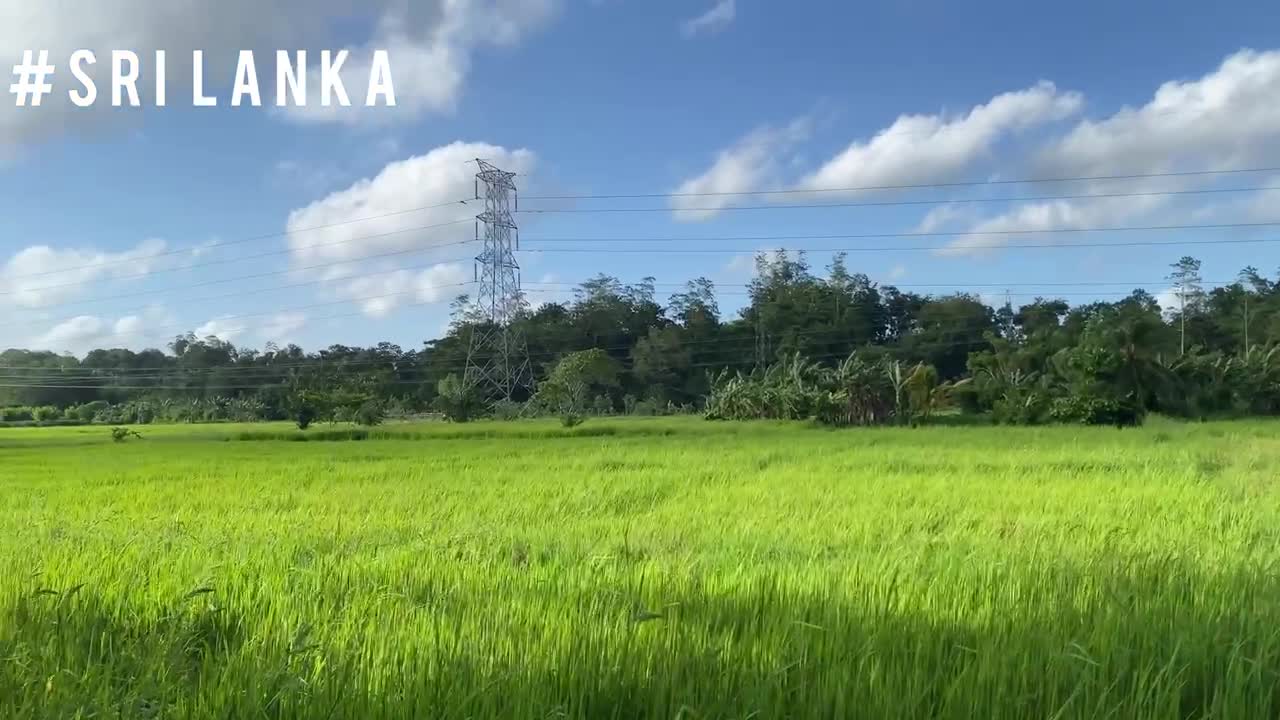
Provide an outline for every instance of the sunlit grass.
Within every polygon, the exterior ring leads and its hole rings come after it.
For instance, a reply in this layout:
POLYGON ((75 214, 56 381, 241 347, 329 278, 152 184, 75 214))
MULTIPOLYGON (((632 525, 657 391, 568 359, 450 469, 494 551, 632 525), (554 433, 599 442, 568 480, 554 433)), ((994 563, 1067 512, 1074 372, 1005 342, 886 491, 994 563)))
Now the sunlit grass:
POLYGON ((1275 717, 1280 710, 1280 489, 1280 424, 1261 422, 1191 425, 1160 423, 1140 430, 955 428, 829 431, 783 424, 722 424, 682 419, 594 421, 568 432, 553 422, 391 425, 358 442, 292 442, 286 425, 143 428, 144 440, 114 444, 105 428, 22 429, 0 433, 0 717, 659 718, 1051 718, 1275 717))

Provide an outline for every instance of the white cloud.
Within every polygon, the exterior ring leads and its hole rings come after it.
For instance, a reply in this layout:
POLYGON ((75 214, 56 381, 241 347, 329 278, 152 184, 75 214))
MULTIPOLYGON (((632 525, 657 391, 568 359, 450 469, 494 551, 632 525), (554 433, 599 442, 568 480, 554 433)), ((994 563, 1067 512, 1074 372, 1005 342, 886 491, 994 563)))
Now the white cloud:
POLYGON ((401 306, 443 302, 451 299, 461 292, 460 285, 470 278, 465 266, 455 263, 435 265, 419 273, 405 270, 359 277, 343 282, 338 289, 339 296, 354 301, 364 314, 372 318, 384 318, 401 306))
POLYGON ((801 189, 878 186, 941 182, 958 177, 989 152, 1002 137, 1012 132, 1064 118, 1078 111, 1084 102, 1082 96, 1074 92, 1060 92, 1051 82, 1041 82, 1027 89, 1002 94, 958 117, 948 118, 941 115, 903 115, 868 141, 856 141, 798 184, 801 189))
POLYGON ((1180 305, 1178 288, 1169 288, 1156 293, 1154 297, 1157 303, 1165 314, 1170 314, 1176 311, 1180 305))
POLYGON ((1085 120, 1065 136, 1047 147, 1037 161, 1043 171, 1070 176, 1108 174, 1165 172, 1180 169, 1229 169, 1270 165, 1280 161, 1280 63, 1280 51, 1259 52, 1244 50, 1227 57, 1219 67, 1194 81, 1169 81, 1160 86, 1148 103, 1139 108, 1124 108, 1102 121, 1085 120))
MULTIPOLYGON (((1084 99, 1076 92, 1061 92, 1050 82, 1041 82, 1027 89, 1001 94, 957 117, 938 115, 903 115, 869 140, 855 142, 792 187, 798 190, 828 190, 832 188, 893 186, 948 181, 959 177, 990 152, 1000 140, 1014 132, 1067 117, 1080 109, 1084 99)), ((797 146, 808 138, 811 121, 804 117, 781 129, 760 128, 720 153, 709 170, 684 182, 675 193, 737 193, 782 187, 782 172, 798 165, 797 146)), ((673 198, 677 220, 705 220, 738 200, 732 195, 673 198)), ((767 199, 783 202, 806 196, 778 196, 767 199)))
POLYGON ((545 304, 562 304, 571 302, 574 298, 574 289, 571 284, 562 282, 560 276, 554 273, 543 273, 533 287, 524 287, 528 302, 534 309, 545 304))
POLYGON ((715 5, 701 15, 685 21, 681 24, 681 32, 686 38, 691 38, 703 33, 713 34, 721 31, 728 27, 736 18, 736 0, 719 0, 715 5))
MULTIPOLYGON (((965 228, 966 235, 956 238, 937 252, 942 255, 972 255, 989 253, 1007 244, 1026 242, 1030 239, 1045 243, 1044 237, 1014 234, 1023 231, 1052 231, 1119 226, 1138 217, 1149 214, 1168 205, 1167 197, 1160 196, 1140 196, 1135 197, 1100 198, 1092 200, 1060 200, 1019 204, 1005 213, 979 221, 965 228)), ((926 216, 924 223, 930 223, 930 216, 926 216)), ((941 225, 933 225, 935 230, 941 225)))
POLYGON ((711 167, 701 174, 685 181, 676 190, 671 202, 676 219, 684 221, 697 221, 709 219, 718 214, 719 210, 732 204, 738 199, 731 195, 719 195, 715 193, 739 193, 757 190, 777 183, 785 155, 809 136, 810 121, 806 118, 799 118, 783 128, 762 127, 750 133, 732 146, 720 152, 711 167))
POLYGON ((749 254, 739 254, 731 257, 725 265, 724 271, 732 276, 753 274, 755 270, 755 255, 749 254))
POLYGON ((389 164, 375 177, 361 180, 349 187, 290 213, 287 221, 288 241, 296 264, 351 260, 391 252, 422 250, 471 239, 475 232, 468 221, 484 209, 474 199, 475 158, 485 159, 513 173, 528 174, 534 166, 534 154, 527 150, 511 150, 487 144, 457 142, 415 157, 389 164), (442 205, 446 207, 407 212, 415 208, 442 205))
POLYGON ((308 318, 304 313, 296 312, 282 312, 267 319, 257 330, 257 335, 264 341, 284 344, 291 341, 291 336, 306 325, 308 318))
POLYGON ((171 315, 163 306, 155 305, 146 309, 142 314, 121 316, 113 321, 100 316, 84 315, 63 320, 44 332, 26 340, 23 344, 30 349, 82 355, 93 349, 118 347, 137 349, 154 345, 155 337, 147 334, 148 327, 162 327, 173 320, 171 315))
MULTIPOLYGON (((1280 72, 1280 51, 1262 53, 1246 50, 1231 55, 1213 71, 1194 81, 1171 81, 1159 86, 1150 101, 1138 109, 1125 107, 1104 120, 1083 120, 1065 135, 1047 144, 1035 158, 1036 175, 1070 177, 1164 173, 1185 170, 1212 170, 1267 166, 1280 162, 1280 72)), ((1019 204, 998 215, 974 221, 966 230, 972 232, 1027 230, 1056 230, 1114 226, 1141 221, 1164 224, 1203 222, 1219 217, 1243 218, 1247 221, 1274 220, 1275 192, 1219 198, 1210 205, 1196 205, 1168 195, 1066 200, 1019 204)), ((1180 191, 1224 182, 1221 178, 1207 175, 1127 180, 1122 187, 1105 180, 1071 186, 1071 194, 1090 194, 1180 191)), ((969 235, 949 244, 945 254, 974 254, 1009 242, 1015 235, 969 235)), ((948 210, 941 207, 922 221, 921 228, 945 224, 959 216, 946 217, 948 210)), ((1266 186, 1270 184, 1250 175, 1248 181, 1231 181, 1266 186)))
POLYGON ((412 118, 429 111, 440 112, 454 109, 475 51, 486 46, 509 47, 545 24, 558 10, 562 0, 435 0, 431 2, 382 1, 385 8, 372 38, 362 47, 354 48, 342 74, 352 101, 350 109, 332 105, 327 108, 313 102, 302 108, 289 108, 287 113, 299 120, 353 124, 371 120, 392 121, 412 118), (397 95, 396 108, 364 108, 374 50, 386 50, 390 56, 397 95))
POLYGON ((354 106, 363 104, 373 49, 389 50, 398 104, 395 108, 322 109, 317 105, 284 115, 309 120, 351 123, 369 119, 410 120, 426 112, 451 110, 460 95, 474 54, 483 48, 511 46, 546 24, 558 12, 563 0, 280 0, 266 4, 256 0, 119 0, 109 3, 0 0, 0 57, 15 58, 25 48, 48 48, 61 66, 57 77, 70 76, 65 63, 74 49, 94 49, 98 63, 88 68, 96 83, 100 99, 92 110, 73 107, 64 91, 70 87, 64 80, 38 111, 0 103, 0 156, 9 142, 18 145, 58 134, 119 122, 132 115, 109 107, 111 49, 130 49, 138 53, 142 64, 138 89, 144 106, 150 106, 154 85, 154 51, 166 49, 167 102, 171 107, 191 98, 192 49, 205 51, 206 92, 218 95, 220 105, 227 106, 239 49, 254 50, 264 106, 274 104, 276 49, 306 49, 311 70, 308 93, 319 93, 319 50, 340 50, 352 28, 368 28, 364 38, 357 41, 341 73, 354 106))
POLYGON ((45 308, 84 294, 92 282, 106 278, 139 279, 152 271, 157 266, 159 258, 153 256, 164 251, 166 244, 163 240, 151 239, 140 243, 132 249, 121 252, 112 252, 84 249, 59 249, 44 245, 31 246, 19 251, 0 266, 0 307, 9 306, 25 309, 45 308))
POLYGON ((234 342, 236 338, 244 334, 249 328, 246 320, 224 315, 210 320, 194 330, 194 335, 201 339, 212 336, 226 342, 234 342))
POLYGON ((903 278, 907 273, 907 268, 901 264, 897 264, 891 268, 887 276, 889 281, 896 281, 903 278))

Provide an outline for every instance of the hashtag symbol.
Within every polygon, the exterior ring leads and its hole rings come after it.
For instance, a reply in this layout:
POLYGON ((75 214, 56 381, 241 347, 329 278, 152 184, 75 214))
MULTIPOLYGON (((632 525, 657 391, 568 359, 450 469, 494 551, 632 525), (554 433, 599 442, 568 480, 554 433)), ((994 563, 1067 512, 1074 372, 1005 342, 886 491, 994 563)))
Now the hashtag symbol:
POLYGON ((41 106, 43 96, 53 91, 53 85, 45 80, 55 72, 55 67, 48 63, 49 50, 40 50, 38 63, 33 61, 34 54, 32 50, 24 50, 23 61, 13 67, 13 73, 18 81, 10 85, 10 92, 16 95, 16 104, 20 107, 27 106, 30 99, 30 106, 41 106))

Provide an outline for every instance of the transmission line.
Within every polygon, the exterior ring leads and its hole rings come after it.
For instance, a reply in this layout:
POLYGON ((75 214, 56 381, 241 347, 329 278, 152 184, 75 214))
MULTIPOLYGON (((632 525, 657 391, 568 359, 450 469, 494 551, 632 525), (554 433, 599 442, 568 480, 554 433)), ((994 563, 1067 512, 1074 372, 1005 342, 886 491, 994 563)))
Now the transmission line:
POLYGON ((925 205, 1018 202, 1043 202, 1047 201, 1194 195, 1228 193, 1258 192, 1280 190, 1280 186, 1263 186, 1236 188, 1209 188, 1178 190, 1117 193, 1101 193, 984 198, 953 198, 918 200, 866 201, 814 204, 732 205, 713 207, 674 208, 669 206, 629 208, 556 208, 522 209, 517 212, 529 214, 584 214, 662 212, 709 212, 759 210, 805 209, 914 206, 925 205))
MULTIPOLYGON (((1215 240, 1133 241, 1087 243, 982 244, 909 246, 850 247, 784 247, 776 249, 792 251, 856 253, 860 252, 955 251, 992 249, 1058 249, 1203 245, 1263 244, 1280 242, 1280 238, 1232 238, 1215 240)), ((524 249, 527 253, 618 254, 634 254, 638 253, 658 255, 677 254, 755 254, 772 252, 771 248, 709 248, 705 249, 613 248, 584 249, 578 248, 554 248, 524 249)))
POLYGON ((932 189, 997 185, 1040 184, 1166 178, 1280 172, 1280 166, 1221 170, 1201 170, 1174 172, 1087 176, 976 180, 932 183, 871 185, 838 187, 734 191, 670 192, 624 194, 593 194, 525 196, 525 200, 586 200, 609 199, 648 199, 694 197, 759 196, 899 190, 932 189))
MULTIPOLYGON (((450 202, 395 211, 382 214, 357 218, 320 225, 311 226, 223 241, 181 247, 155 253, 115 259, 97 263, 60 268, 53 270, 7 276, 11 278, 22 278, 37 277, 89 269, 96 269, 113 265, 133 263, 195 251, 207 251, 240 244, 285 237, 301 233, 311 232, 417 212, 428 210, 467 204, 465 200, 450 202)), ((457 222, 470 222, 470 217, 457 222)), ((323 247, 323 244, 307 247, 323 247)))

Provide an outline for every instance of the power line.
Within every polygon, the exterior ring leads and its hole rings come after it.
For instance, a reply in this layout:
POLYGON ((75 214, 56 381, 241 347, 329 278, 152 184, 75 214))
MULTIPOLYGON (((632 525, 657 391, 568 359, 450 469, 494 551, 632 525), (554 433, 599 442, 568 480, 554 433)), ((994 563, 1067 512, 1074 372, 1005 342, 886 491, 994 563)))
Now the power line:
MULTIPOLYGON (((196 386, 180 387, 157 385, 132 386, 110 385, 73 385, 62 383, 36 384, 29 383, 4 385, 0 387, 19 387, 55 389, 140 390, 166 391, 199 390, 255 390, 280 386, 280 378, 264 378, 267 382, 246 385, 196 386)), ((831 328, 819 330, 798 331, 784 335, 781 339, 795 340, 807 338, 818 338, 815 342, 835 343, 852 342, 866 339, 845 334, 843 329, 831 328)), ((872 347, 917 350, 990 345, 986 339, 972 339, 964 341, 951 341, 913 342, 906 348, 887 344, 862 344, 860 348, 872 347)), ((132 375, 97 375, 78 378, 50 374, 35 380, 101 380, 124 379, 130 381, 191 379, 180 374, 132 375)), ((682 341, 681 346, 716 345, 716 349, 755 341, 753 337, 730 337, 712 339, 682 341)), ((178 373, 189 371, 211 374, 240 370, 269 371, 287 367, 282 366, 233 366, 180 369, 178 373)), ((345 369, 352 366, 387 365, 387 360, 340 362, 330 369, 345 369)), ((432 366, 427 360, 419 368, 445 372, 465 370, 465 365, 432 366)), ((723 360, 689 364, 689 367, 714 367, 735 365, 734 361, 723 360)), ((574 350, 531 353, 532 357, 552 358, 562 356, 574 350)), ((324 368, 323 360, 314 361, 287 366, 297 368, 324 368)), ((636 347, 627 345, 585 348, 609 351, 632 350, 636 347)), ((431 381, 425 380, 388 380, 392 384, 423 384, 431 381)), ((848 351, 824 355, 814 355, 813 358, 848 356, 848 351)), ((0 377, 5 380, 24 379, 23 377, 0 377)), ((970 327, 966 331, 973 331, 988 328, 970 327)))
MULTIPOLYGON (((1089 293, 1081 292, 1065 293, 1055 292, 1051 294, 1055 297, 1062 296, 1087 297, 1126 297, 1132 294, 1131 292, 1093 292, 1089 293)), ((1022 292, 1024 293, 1010 293, 1010 295, 1017 297, 1040 297, 1046 294, 1042 293, 1022 292)), ((730 292, 717 293, 721 295, 742 296, 750 296, 751 292, 731 291, 730 292)), ((530 289, 525 292, 542 293, 553 293, 559 291, 551 289, 530 289)), ((967 294, 962 292, 958 294, 967 294)), ((998 287, 994 285, 990 287, 998 287)))
POLYGON ((734 191, 641 193, 633 194, 596 194, 525 196, 525 200, 585 200, 608 199, 646 199, 692 197, 759 196, 787 195, 813 193, 838 193, 872 191, 905 190, 1027 184, 1128 180, 1273 172, 1280 172, 1280 166, 1257 168, 1234 169, 1090 176, 978 180, 931 183, 872 185, 840 187, 734 191))
MULTIPOLYGON (((1122 180, 1280 172, 1280 166, 1221 170, 1200 170, 1177 172, 1046 178, 999 179, 913 184, 721 192, 525 196, 526 200, 625 199, 638 199, 672 197, 697 197, 771 195, 782 195, 802 193, 829 193, 886 190, 899 190, 1046 183, 1122 180)), ((436 204, 413 207, 322 224, 260 234, 229 240, 181 247, 149 254, 126 257, 95 263, 11 276, 11 278, 31 278, 137 262, 182 254, 193 251, 208 251, 252 242, 284 237, 430 210, 468 204, 471 200, 461 199, 436 204)), ((470 221, 468 217, 458 222, 470 221)))
MULTIPOLYGON (((252 255, 240 256, 207 262, 148 271, 139 274, 117 277, 116 280, 130 280, 141 279, 160 274, 233 263, 292 253, 294 248, 285 248, 252 255)), ((464 218, 451 222, 406 228, 387 232, 353 237, 334 242, 307 246, 307 249, 340 245, 363 240, 369 240, 401 234, 457 225, 473 222, 473 218, 464 218)), ((77 286, 97 282, 97 277, 84 280, 13 290, 0 291, 0 296, 11 296, 77 286)), ((24 276, 7 276, 5 280, 23 279, 24 276)), ((455 244, 460 244, 473 241, 463 241, 455 244)), ((341 261, 334 264, 351 261, 341 261)))
MULTIPOLYGON (((871 282, 876 286, 912 287, 957 288, 975 287, 984 288, 1029 287, 1078 287, 1111 286, 1138 287, 1146 285, 1162 285, 1168 281, 1129 282, 1108 281, 1102 282, 1055 282, 1033 283, 1008 282, 984 283, 925 283, 871 282)), ((552 282, 526 282, 524 285, 581 287, 586 282, 560 281, 552 282)), ((653 282, 654 287, 686 287, 688 283, 668 282, 653 282)), ((1237 280, 1229 281, 1202 281, 1201 285, 1208 286, 1222 285, 1227 286, 1240 282, 1237 280)), ((712 283, 716 287, 750 287, 751 283, 712 283)), ((636 286, 644 281, 618 281, 624 285, 636 286)), ((818 282, 825 282, 819 277, 818 282)))
POLYGON ((1123 193, 1103 193, 985 198, 960 198, 917 200, 865 201, 838 203, 812 204, 732 205, 720 207, 703 207, 687 208, 669 207, 611 208, 562 208, 522 209, 517 212, 531 214, 583 214, 661 212, 711 212, 757 210, 807 209, 910 206, 927 205, 1014 202, 1038 202, 1062 200, 1075 200, 1169 196, 1254 192, 1280 190, 1280 186, 1262 186, 1239 188, 1210 188, 1162 191, 1150 191, 1123 193))
MULTIPOLYGON (((925 237, 1004 236, 1012 235, 1224 229, 1237 229, 1280 226, 1280 221, 1249 223, 1233 223, 1038 229, 992 231, 916 232, 802 235, 681 237, 615 238, 522 238, 523 243, 562 242, 570 243, 711 242, 729 241, 768 242, 795 240, 856 239, 925 237)), ((476 241, 467 240, 435 245, 425 248, 413 248, 305 266, 199 282, 185 285, 182 290, 281 275, 293 272, 320 269, 468 244, 476 241)), ((109 295, 40 306, 40 310, 97 303, 105 301, 162 294, 178 289, 162 288, 109 295)), ((652 251, 642 248, 589 251, 574 249, 545 248, 524 250, 528 252, 602 253, 609 252, 645 253, 652 251)), ((440 227, 435 224, 382 234, 358 236, 332 244, 339 244, 440 227)), ((944 246, 917 247, 901 246, 888 248, 846 248, 833 251, 875 251, 948 249, 944 246)), ((1151 244, 1165 245, 1246 242, 1265 242, 1257 239, 1244 240, 1186 241, 1165 241, 1151 244)), ((1146 245, 1147 243, 1055 244, 1050 247, 1097 247, 1146 245)), ((287 253, 288 249, 205 264, 223 264, 287 253)), ((13 291, 0 295, 39 291, 95 282, 87 281, 13 291)), ((1046 247, 1041 245, 992 244, 990 248, 1046 247)), ((195 265, 155 272, 166 272, 203 267, 195 265)), ((758 248, 751 250, 724 250, 735 253, 762 251, 758 248)), ((322 280, 283 287, 297 287, 307 284, 321 284, 322 280)), ((443 259, 440 263, 458 261, 462 259, 443 259)), ((989 246, 970 245, 964 247, 985 248, 989 246)), ((452 224, 472 221, 465 218, 452 224)), ((827 248, 813 248, 824 253, 827 248)), ((12 326, 18 323, 7 323, 0 326, 12 326)), ((700 249, 687 252, 705 252, 700 249)))
POLYGON ((791 240, 866 239, 935 237, 992 236, 1083 233, 1237 229, 1280 226, 1280 221, 1198 224, 1184 224, 1079 228, 1052 228, 976 231, 920 231, 845 234, 748 236, 693 236, 675 237, 665 236, 622 238, 591 238, 521 237, 523 243, 561 242, 572 243, 707 242, 729 241, 760 242, 791 240))
MULTIPOLYGON (((276 276, 302 271, 312 270, 371 260, 433 251, 440 248, 468 244, 475 240, 468 240, 433 246, 429 248, 416 248, 373 255, 347 260, 248 275, 237 276, 189 284, 180 290, 231 283, 239 281, 276 276)), ((109 300, 132 298, 178 291, 178 288, 161 288, 40 306, 39 310, 97 303, 109 300)), ((328 278, 270 287, 239 291, 221 295, 182 299, 186 302, 230 298, 321 284, 334 281, 328 278)), ((372 276, 395 273, 403 270, 424 269, 447 263, 464 261, 471 258, 446 258, 427 263, 341 277, 337 280, 361 279, 372 276)), ((37 322, 1 323, 0 327, 26 326, 59 322, 73 318, 73 316, 37 322)), ((144 310, 149 306, 136 306, 131 308, 118 308, 117 312, 144 310)))
MULTIPOLYGON (((1051 249, 1133 247, 1202 245, 1259 244, 1280 242, 1280 238, 1263 238, 1259 239, 1239 239, 1111 242, 1089 243, 986 244, 911 246, 814 248, 795 247, 776 249, 792 251, 830 252, 879 252, 1002 249, 1051 249)), ((584 254, 647 253, 656 255, 675 254, 750 254, 767 253, 770 249, 755 248, 720 249, 655 249, 613 248, 591 249, 565 248, 526 249, 522 252, 537 253, 579 253, 584 254)))
POLYGON ((406 209, 330 223, 252 236, 231 240, 182 247, 150 254, 134 256, 96 263, 7 277, 14 278, 24 278, 45 276, 49 275, 137 262, 181 254, 193 251, 207 251, 245 243, 284 237, 300 233, 310 232, 423 211, 468 204, 466 199, 438 204, 406 209))
MULTIPOLYGON (((214 318, 210 322, 235 320, 276 315, 284 313, 348 303, 358 303, 416 294, 426 290, 440 290, 474 284, 470 281, 443 285, 423 286, 410 290, 369 296, 348 298, 332 301, 274 309, 267 311, 234 315, 226 315, 214 318)), ((188 323, 174 323, 160 327, 171 329, 191 328, 188 323)), ((364 314, 362 310, 352 313, 314 319, 331 319, 364 314)), ((160 338, 158 331, 134 336, 138 338, 160 338)), ((440 300, 433 300, 417 303, 409 303, 408 306, 435 304, 440 300)))

